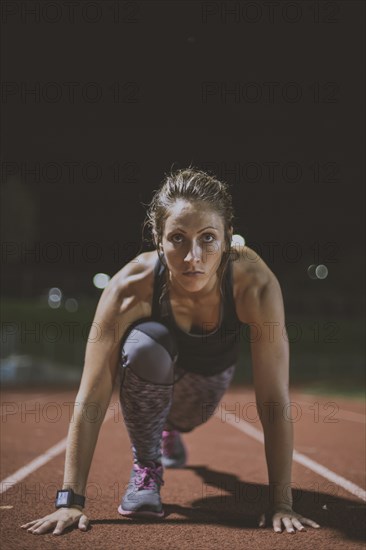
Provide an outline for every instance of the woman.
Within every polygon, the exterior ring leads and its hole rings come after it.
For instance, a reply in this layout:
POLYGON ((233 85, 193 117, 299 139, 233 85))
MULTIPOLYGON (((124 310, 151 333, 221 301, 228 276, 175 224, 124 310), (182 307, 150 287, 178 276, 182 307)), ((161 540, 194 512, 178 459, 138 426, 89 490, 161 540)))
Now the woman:
MULTIPOLYGON (((187 455, 180 433, 188 432, 209 419, 232 379, 240 343, 240 329, 244 323, 250 325, 250 334, 253 374, 257 405, 263 427, 270 486, 273 490, 269 517, 275 531, 280 531, 283 523, 287 531, 304 530, 303 524, 319 527, 315 522, 299 515, 292 509, 291 480, 293 441, 292 423, 281 412, 289 402, 289 355, 287 338, 283 338, 285 320, 280 285, 268 266, 247 246, 240 251, 231 249, 234 213, 228 186, 203 172, 191 168, 171 174, 153 197, 145 223, 150 226, 156 250, 140 254, 117 273, 103 292, 96 311, 93 325, 99 328, 99 337, 88 339, 84 369, 75 405, 74 420, 69 427, 63 489, 58 492, 57 512, 21 526, 39 535, 55 527, 54 534, 60 534, 68 525, 76 524, 84 531, 90 521, 82 512, 87 478, 99 431, 109 404, 115 379, 120 366, 121 382, 121 405, 133 452, 133 466, 128 487, 117 510, 124 516, 164 516, 160 495, 164 469, 185 466, 187 455), (82 412, 89 403, 98 403, 102 411, 98 422, 88 422, 82 412), (266 413, 268 402, 278 403, 271 418, 266 413)), ((264 512, 259 519, 259 525, 264 527, 266 516, 264 512)))

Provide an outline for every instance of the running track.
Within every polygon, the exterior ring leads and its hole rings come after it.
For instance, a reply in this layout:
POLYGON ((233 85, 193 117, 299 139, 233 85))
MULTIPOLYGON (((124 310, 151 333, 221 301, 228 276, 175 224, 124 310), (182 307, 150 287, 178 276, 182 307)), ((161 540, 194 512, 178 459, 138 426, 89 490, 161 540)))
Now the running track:
POLYGON ((166 470, 161 494, 166 515, 165 519, 153 521, 136 521, 118 516, 117 507, 128 481, 132 462, 129 441, 119 406, 117 390, 113 395, 98 441, 88 480, 86 513, 92 526, 84 533, 74 528, 57 537, 51 534, 33 535, 19 528, 22 524, 52 512, 55 491, 62 486, 66 436, 73 404, 78 390, 17 391, 3 391, 1 397, 1 504, 1 546, 3 550, 49 548, 50 543, 57 548, 135 549, 240 549, 304 549, 318 547, 337 549, 364 548, 366 507, 365 454, 365 410, 362 402, 329 396, 312 396, 291 389, 292 415, 294 422, 293 494, 295 511, 320 523, 321 529, 307 528, 306 532, 276 534, 270 526, 264 529, 257 528, 256 518, 262 510, 267 498, 267 475, 261 426, 254 407, 255 398, 252 388, 234 388, 227 392, 215 414, 208 422, 184 437, 189 453, 188 467, 180 470, 166 470))

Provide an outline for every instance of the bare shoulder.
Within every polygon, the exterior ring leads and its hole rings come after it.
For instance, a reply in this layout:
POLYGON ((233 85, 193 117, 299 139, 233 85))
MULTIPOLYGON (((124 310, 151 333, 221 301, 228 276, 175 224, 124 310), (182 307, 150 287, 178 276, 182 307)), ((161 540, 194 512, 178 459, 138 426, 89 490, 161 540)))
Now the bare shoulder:
POLYGON ((152 294, 153 290, 154 273, 154 269, 158 255, 156 251, 142 253, 135 257, 121 268, 111 279, 108 284, 109 292, 113 294, 116 300, 128 296, 146 306, 151 305, 152 294))
POLYGON ((95 314, 94 321, 105 336, 106 341, 112 340, 114 345, 120 341, 128 326, 141 318, 150 317, 151 313, 154 273, 154 267, 157 257, 157 253, 151 252, 139 254, 125 265, 113 276, 104 290, 99 300, 95 314))
POLYGON ((252 249, 246 245, 236 249, 237 253, 237 257, 233 262, 233 291, 237 314, 241 322, 246 323, 250 322, 253 302, 258 300, 264 288, 272 284, 279 286, 277 278, 262 258, 252 249))
POLYGON ((112 277, 100 298, 95 313, 93 326, 97 327, 102 337, 97 339, 98 343, 89 343, 87 348, 88 354, 92 348, 95 356, 95 350, 104 347, 109 353, 111 349, 115 351, 129 326, 140 318, 151 317, 151 306, 153 290, 154 268, 157 257, 157 252, 154 260, 154 252, 138 254, 112 277))

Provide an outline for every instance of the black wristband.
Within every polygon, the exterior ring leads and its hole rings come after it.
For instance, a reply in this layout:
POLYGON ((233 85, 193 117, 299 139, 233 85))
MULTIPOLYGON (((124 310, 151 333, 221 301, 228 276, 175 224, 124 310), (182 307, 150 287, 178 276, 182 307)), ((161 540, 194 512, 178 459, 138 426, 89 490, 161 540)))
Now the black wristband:
POLYGON ((75 494, 72 489, 63 489, 57 491, 55 502, 55 508, 67 507, 71 507, 75 505, 81 506, 83 508, 85 505, 85 497, 81 495, 75 494))

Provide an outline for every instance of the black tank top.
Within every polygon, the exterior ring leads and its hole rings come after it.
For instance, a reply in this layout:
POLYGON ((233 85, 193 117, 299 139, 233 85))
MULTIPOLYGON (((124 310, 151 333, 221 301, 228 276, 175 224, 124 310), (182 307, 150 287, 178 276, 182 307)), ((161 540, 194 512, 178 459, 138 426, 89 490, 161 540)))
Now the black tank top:
POLYGON ((209 376, 219 373, 236 363, 240 345, 240 330, 243 325, 236 314, 233 292, 232 260, 228 261, 223 280, 223 299, 221 299, 220 321, 217 329, 213 331, 209 323, 203 324, 200 334, 187 333, 176 324, 167 292, 159 303, 165 278, 165 272, 166 268, 158 257, 154 270, 154 288, 152 304, 152 319, 160 322, 169 328, 175 340, 178 352, 177 366, 187 371, 209 376))

